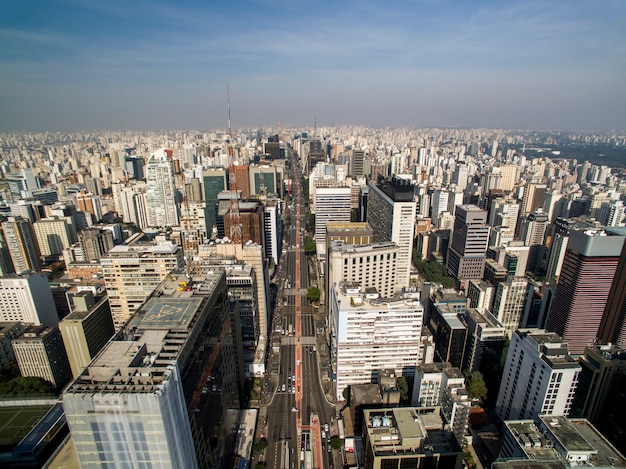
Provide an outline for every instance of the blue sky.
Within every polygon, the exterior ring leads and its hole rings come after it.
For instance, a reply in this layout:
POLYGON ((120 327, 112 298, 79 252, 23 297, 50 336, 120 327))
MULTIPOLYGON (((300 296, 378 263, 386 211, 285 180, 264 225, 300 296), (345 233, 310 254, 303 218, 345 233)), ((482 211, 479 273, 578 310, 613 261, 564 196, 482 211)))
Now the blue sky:
POLYGON ((233 127, 307 126, 317 118, 318 125, 355 124, 371 126, 545 128, 578 129, 626 129, 626 1, 560 0, 556 1, 336 0, 183 1, 175 2, 136 0, 3 0, 0 15, 0 131, 33 130, 215 129, 227 127, 226 82, 230 84, 233 127))

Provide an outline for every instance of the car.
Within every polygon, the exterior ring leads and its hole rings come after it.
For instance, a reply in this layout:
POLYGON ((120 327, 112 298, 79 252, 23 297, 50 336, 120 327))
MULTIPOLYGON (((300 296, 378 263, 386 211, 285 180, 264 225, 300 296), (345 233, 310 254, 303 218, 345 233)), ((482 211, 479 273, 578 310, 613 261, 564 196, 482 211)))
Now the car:
POLYGON ((286 388, 286 385, 284 384, 282 384, 282 389, 281 387, 282 392, 285 392, 286 388))
POLYGON ((326 433, 327 432, 329 431, 329 425, 327 423, 324 425, 324 429, 326 433))

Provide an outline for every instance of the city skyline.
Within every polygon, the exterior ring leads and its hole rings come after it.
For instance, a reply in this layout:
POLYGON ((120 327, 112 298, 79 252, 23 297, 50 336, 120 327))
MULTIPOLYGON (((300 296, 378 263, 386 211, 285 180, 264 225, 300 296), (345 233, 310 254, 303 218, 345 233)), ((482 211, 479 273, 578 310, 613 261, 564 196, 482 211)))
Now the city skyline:
POLYGON ((0 131, 55 131, 190 128, 205 130, 226 127, 226 83, 230 83, 233 127, 261 127, 346 124, 371 126, 596 129, 624 129, 626 92, 622 84, 626 70, 626 44, 622 22, 626 7, 618 2, 515 2, 504 5, 494 2, 399 2, 391 6, 375 1, 342 3, 321 2, 241 1, 209 6, 193 1, 179 7, 163 2, 78 2, 69 0, 43 3, 9 2, 0 23, 0 101, 5 111, 0 119, 0 131))

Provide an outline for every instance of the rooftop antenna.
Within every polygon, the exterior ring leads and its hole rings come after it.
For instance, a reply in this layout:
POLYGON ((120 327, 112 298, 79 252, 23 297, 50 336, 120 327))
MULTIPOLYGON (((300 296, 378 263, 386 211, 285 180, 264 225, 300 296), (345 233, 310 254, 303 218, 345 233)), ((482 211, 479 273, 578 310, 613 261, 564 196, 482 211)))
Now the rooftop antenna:
POLYGON ((229 84, 227 81, 228 124, 229 143, 228 148, 229 174, 229 181, 230 201, 229 210, 230 232, 230 238, 233 243, 238 244, 242 244, 242 230, 238 199, 238 195, 235 172, 235 162, 231 122, 231 116, 230 97, 229 84))

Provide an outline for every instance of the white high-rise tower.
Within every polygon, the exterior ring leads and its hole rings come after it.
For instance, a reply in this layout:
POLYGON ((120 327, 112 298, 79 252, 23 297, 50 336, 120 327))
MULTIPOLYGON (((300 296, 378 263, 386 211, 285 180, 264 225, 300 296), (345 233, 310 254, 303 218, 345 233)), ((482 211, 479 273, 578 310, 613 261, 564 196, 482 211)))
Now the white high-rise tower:
POLYGON ((155 227, 175 226, 179 225, 179 212, 176 197, 176 190, 172 162, 165 149, 160 149, 150 155, 146 168, 147 192, 146 190, 147 213, 148 226, 155 227))

